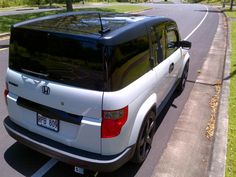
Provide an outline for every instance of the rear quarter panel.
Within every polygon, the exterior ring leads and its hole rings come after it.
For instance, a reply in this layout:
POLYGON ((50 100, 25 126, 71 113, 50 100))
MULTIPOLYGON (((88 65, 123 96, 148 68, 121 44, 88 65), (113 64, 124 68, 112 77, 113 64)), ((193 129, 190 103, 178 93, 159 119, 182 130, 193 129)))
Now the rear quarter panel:
MULTIPOLYGON (((119 91, 113 92, 105 92, 103 102, 103 110, 117 110, 122 108, 128 105, 128 120, 122 128, 120 135, 114 138, 102 138, 102 154, 106 155, 117 154, 123 151, 128 147, 132 145, 137 141, 135 135, 131 135, 132 133, 136 134, 139 130, 139 126, 134 123, 137 121, 141 123, 144 117, 140 116, 137 117, 139 111, 145 101, 151 96, 154 91, 154 87, 156 79, 155 72, 151 70, 145 74, 141 77, 128 86, 123 89, 119 91), (135 132, 133 131, 135 128, 135 132)), ((143 109, 143 111, 149 111, 144 109, 143 109)), ((146 113, 142 111, 143 115, 146 113)))

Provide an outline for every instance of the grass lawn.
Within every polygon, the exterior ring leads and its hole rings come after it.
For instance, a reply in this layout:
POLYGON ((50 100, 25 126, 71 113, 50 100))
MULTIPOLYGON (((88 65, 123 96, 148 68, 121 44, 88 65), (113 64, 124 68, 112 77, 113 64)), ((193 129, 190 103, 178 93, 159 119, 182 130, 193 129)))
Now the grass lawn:
POLYGON ((235 18, 236 18, 236 10, 235 9, 232 11, 226 10, 224 11, 228 17, 235 18))
POLYGON ((200 1, 200 3, 214 5, 222 5, 222 2, 218 0, 202 0, 204 1, 200 1))
POLYGON ((229 121, 228 136, 227 155, 226 173, 226 177, 235 177, 236 175, 236 22, 230 22, 231 38, 231 48, 232 46, 231 53, 231 69, 230 88, 229 108, 229 121))
MULTIPOLYGON (((60 11, 52 11, 46 12, 34 13, 18 15, 4 16, 0 17, 0 33, 9 32, 10 28, 11 25, 16 23, 19 22, 35 18, 45 16, 54 14, 63 13, 66 11, 64 10, 60 11)), ((74 11, 91 10, 107 12, 116 12, 121 13, 125 12, 126 13, 137 12, 150 9, 150 7, 141 6, 133 5, 114 5, 110 6, 102 8, 91 8, 77 9, 74 11)))

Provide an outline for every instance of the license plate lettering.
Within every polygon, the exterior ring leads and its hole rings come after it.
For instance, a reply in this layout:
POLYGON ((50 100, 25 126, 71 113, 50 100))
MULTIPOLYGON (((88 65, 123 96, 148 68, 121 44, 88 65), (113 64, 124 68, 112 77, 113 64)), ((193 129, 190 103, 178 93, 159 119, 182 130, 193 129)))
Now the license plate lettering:
POLYGON ((57 132, 59 131, 59 120, 48 118, 40 114, 37 114, 37 125, 57 132))

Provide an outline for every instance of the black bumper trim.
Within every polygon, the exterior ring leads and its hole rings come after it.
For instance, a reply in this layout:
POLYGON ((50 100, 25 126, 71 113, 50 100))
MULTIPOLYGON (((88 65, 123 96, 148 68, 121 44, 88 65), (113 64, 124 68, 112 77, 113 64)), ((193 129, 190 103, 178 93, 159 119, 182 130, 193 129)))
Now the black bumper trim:
POLYGON ((17 105, 25 108, 35 112, 39 113, 44 116, 54 119, 65 121, 71 123, 80 125, 83 117, 84 116, 76 115, 59 110, 49 107, 39 104, 23 98, 22 97, 18 97, 17 101, 17 105))
POLYGON ((18 141, 27 146, 41 153, 57 159, 60 161, 83 168, 94 171, 110 172, 116 170, 132 158, 135 149, 135 145, 132 146, 123 151, 122 153, 115 155, 106 156, 70 147, 52 140, 37 134, 31 132, 17 125, 11 121, 9 117, 4 118, 4 125, 9 135, 18 141))

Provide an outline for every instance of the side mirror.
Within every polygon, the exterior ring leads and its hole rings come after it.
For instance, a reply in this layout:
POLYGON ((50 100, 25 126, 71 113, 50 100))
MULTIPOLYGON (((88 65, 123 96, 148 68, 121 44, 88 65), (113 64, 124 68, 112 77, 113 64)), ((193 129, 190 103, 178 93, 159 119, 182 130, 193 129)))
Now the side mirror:
POLYGON ((179 43, 179 47, 183 47, 181 48, 188 50, 191 48, 191 42, 187 41, 180 41, 179 43))

